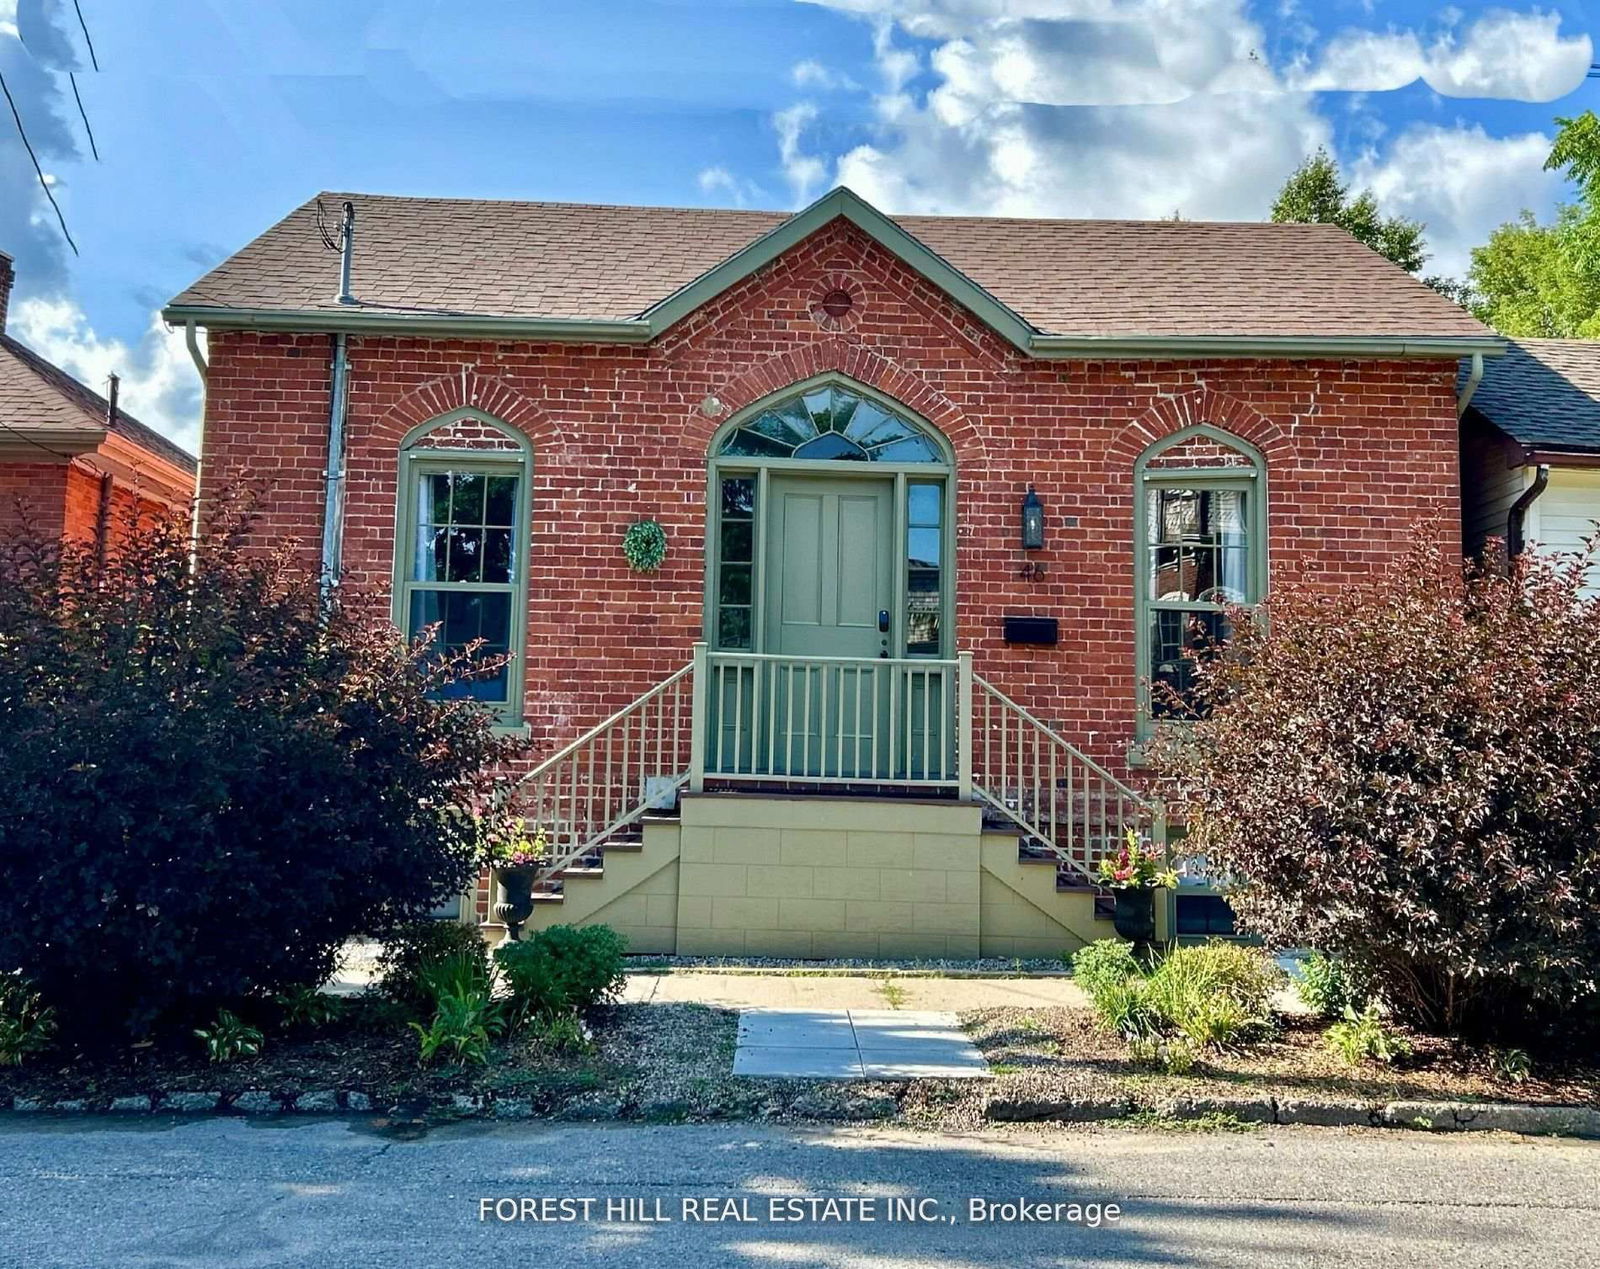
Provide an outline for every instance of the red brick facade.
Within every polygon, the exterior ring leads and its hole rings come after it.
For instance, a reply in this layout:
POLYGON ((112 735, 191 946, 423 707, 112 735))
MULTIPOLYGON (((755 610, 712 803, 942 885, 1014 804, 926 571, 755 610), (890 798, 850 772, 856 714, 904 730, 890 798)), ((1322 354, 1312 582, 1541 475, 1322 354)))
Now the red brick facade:
MULTIPOLYGON (((1024 356, 845 222, 835 222, 644 347, 351 337, 345 561, 353 584, 388 590, 393 564, 398 446, 417 425, 463 405, 486 411, 527 436, 534 455, 525 712, 536 740, 551 746, 570 738, 684 663, 701 631, 705 469, 708 441, 733 410, 821 372, 841 372, 900 401, 945 433, 957 457, 957 646, 975 649, 979 671, 1087 750, 1121 764, 1134 724, 1133 463, 1150 443, 1194 422, 1208 422, 1250 441, 1266 458, 1271 574, 1337 583, 1393 564, 1418 520, 1457 534, 1455 364, 1449 361, 1043 361, 1024 356), (639 516, 659 518, 670 536, 667 560, 657 576, 631 574, 620 549, 622 531, 639 516), (1017 508, 1031 482, 1049 515, 1043 577, 1023 578, 1017 508), (1007 647, 1000 638, 1002 613, 1057 615, 1063 636, 1058 648, 1007 647), (818 298, 840 288, 853 299, 847 321, 822 313, 818 298), (716 418, 701 409, 708 396, 723 404, 716 418)), ((330 382, 330 336, 212 332, 204 463, 208 490, 233 477, 267 485, 265 531, 317 549, 330 382)))
MULTIPOLYGON (((33 532, 46 537, 64 536, 81 542, 93 541, 101 530, 104 471, 93 455, 60 462, 0 462, 0 534, 12 534, 26 524, 33 532)), ((175 480, 150 481, 137 483, 113 475, 103 522, 108 543, 122 539, 135 518, 185 512, 191 492, 175 480)))

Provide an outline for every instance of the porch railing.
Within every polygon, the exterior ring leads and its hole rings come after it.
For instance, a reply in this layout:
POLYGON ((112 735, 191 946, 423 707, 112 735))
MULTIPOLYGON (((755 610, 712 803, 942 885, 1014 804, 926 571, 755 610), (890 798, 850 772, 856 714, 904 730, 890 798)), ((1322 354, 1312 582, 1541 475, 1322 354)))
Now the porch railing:
POLYGON ((1116 853, 1132 829, 1165 845, 1165 821, 1159 805, 1127 786, 990 683, 975 674, 969 707, 972 731, 972 788, 977 797, 1009 818, 1031 838, 1085 878, 1096 879, 1099 859, 1116 853))
POLYGON ((519 813, 545 832, 550 852, 537 878, 554 878, 678 789, 704 790, 706 782, 881 786, 953 792, 960 801, 980 801, 1011 821, 1034 848, 1055 856, 1062 865, 1093 880, 1099 859, 1118 850, 1130 828, 1165 844, 1161 807, 1125 784, 975 672, 971 652, 953 659, 807 657, 712 650, 698 642, 690 663, 540 764, 519 782, 514 794, 519 813))
POLYGON ((731 782, 854 783, 941 788, 959 785, 958 726, 959 664, 957 660, 811 657, 711 651, 696 645, 696 703, 704 720, 702 758, 691 773, 691 788, 702 788, 705 777, 731 782))
POLYGON ((541 763, 519 781, 511 794, 517 813, 545 834, 548 855, 536 872, 536 881, 545 881, 573 865, 619 829, 639 819, 659 797, 670 804, 674 792, 690 780, 693 721, 693 664, 688 664, 541 763))

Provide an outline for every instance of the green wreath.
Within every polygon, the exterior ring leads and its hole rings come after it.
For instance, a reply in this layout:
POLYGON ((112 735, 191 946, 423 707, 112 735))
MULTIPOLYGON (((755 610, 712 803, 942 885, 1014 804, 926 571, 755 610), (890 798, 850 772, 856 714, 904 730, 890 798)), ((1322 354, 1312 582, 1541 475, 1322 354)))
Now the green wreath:
POLYGON ((629 526, 623 537, 623 550, 632 570, 639 573, 655 573, 660 567, 667 551, 667 540, 665 532, 660 523, 653 519, 644 519, 629 526))

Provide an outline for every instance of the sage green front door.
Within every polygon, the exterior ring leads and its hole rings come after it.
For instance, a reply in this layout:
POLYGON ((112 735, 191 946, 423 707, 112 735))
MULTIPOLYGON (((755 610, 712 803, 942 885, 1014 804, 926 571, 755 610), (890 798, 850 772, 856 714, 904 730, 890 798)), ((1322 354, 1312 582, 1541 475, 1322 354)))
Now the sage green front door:
POLYGON ((889 480, 774 476, 770 482, 767 526, 764 652, 801 660, 763 663, 758 691, 758 714, 769 720, 768 732, 754 741, 773 774, 813 778, 868 779, 887 755, 884 721, 889 704, 889 651, 894 582, 893 561, 894 485, 889 480))
POLYGON ((876 658, 888 651, 889 635, 879 620, 893 608, 893 482, 888 480, 775 477, 770 481, 767 532, 765 647, 760 651, 791 656, 876 658))

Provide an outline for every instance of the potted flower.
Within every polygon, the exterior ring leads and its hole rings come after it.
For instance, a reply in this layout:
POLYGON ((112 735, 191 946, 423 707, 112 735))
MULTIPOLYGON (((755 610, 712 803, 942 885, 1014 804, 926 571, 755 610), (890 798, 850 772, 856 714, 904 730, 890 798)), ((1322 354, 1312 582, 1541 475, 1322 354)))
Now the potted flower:
POLYGON ((1113 891, 1115 902, 1114 927, 1120 936, 1142 946, 1148 946, 1155 938, 1154 892, 1157 888, 1176 886, 1176 874, 1152 846, 1144 844, 1136 830, 1128 829, 1124 844, 1115 856, 1102 857, 1098 867, 1101 882, 1113 891))
POLYGON ((484 845, 484 853, 500 897, 493 907, 494 916, 506 925, 509 940, 516 941, 520 935, 520 927, 532 913, 532 889, 537 867, 548 855, 548 843, 544 828, 538 828, 530 837, 525 821, 509 812, 480 819, 480 832, 484 845))

